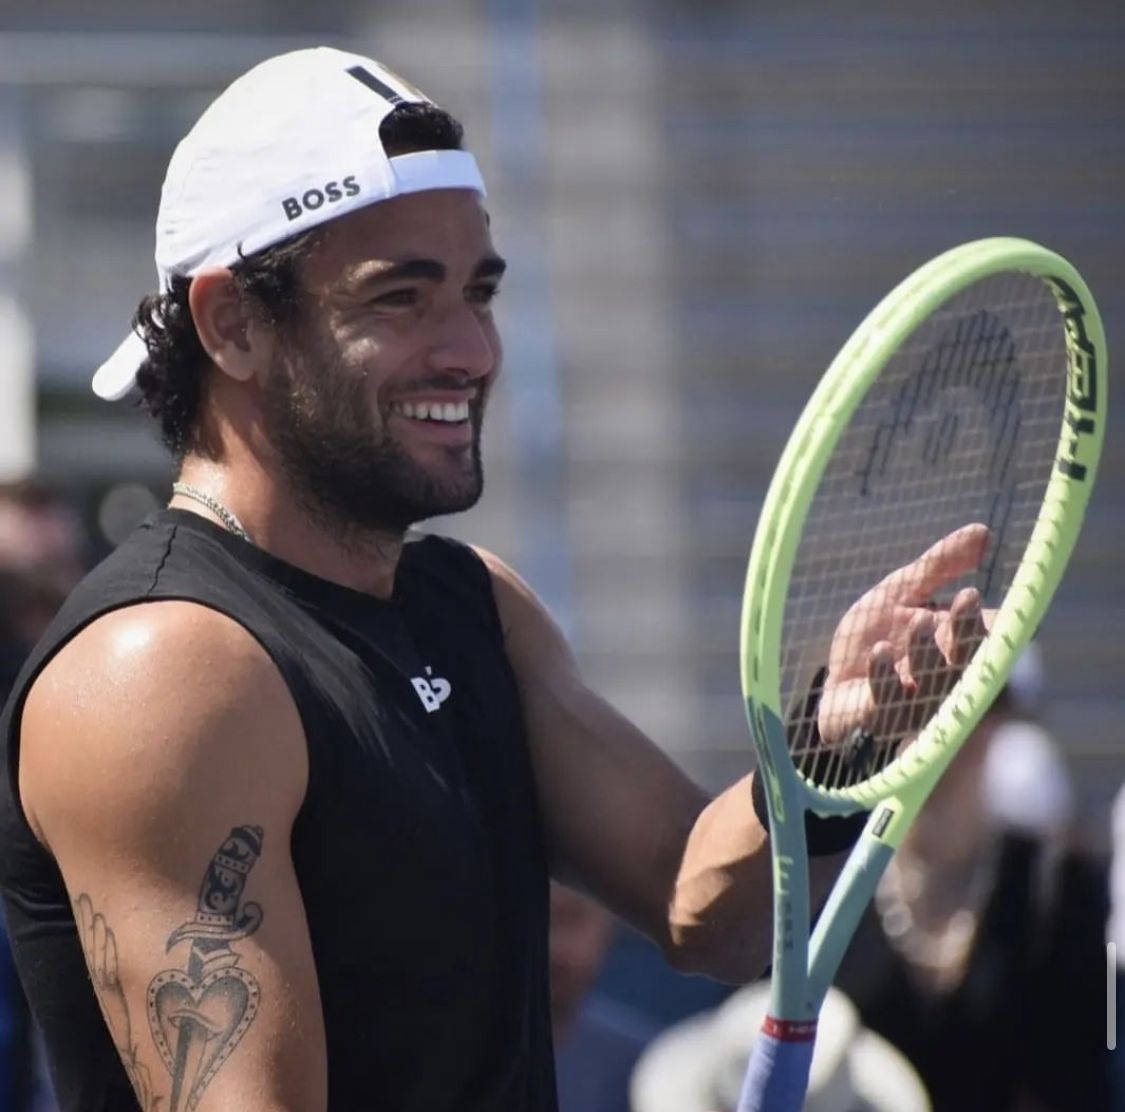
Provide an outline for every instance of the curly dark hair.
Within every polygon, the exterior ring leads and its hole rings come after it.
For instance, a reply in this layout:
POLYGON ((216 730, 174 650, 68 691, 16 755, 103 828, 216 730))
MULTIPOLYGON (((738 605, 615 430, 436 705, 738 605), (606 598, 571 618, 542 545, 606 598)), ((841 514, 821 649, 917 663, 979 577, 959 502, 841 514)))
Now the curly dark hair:
MULTIPOLYGON (((142 404, 159 423, 162 440, 178 462, 193 449, 213 456, 215 447, 202 442, 199 423, 207 358, 197 333, 187 297, 192 279, 173 276, 168 291, 144 296, 133 317, 132 328, 145 342, 149 354, 136 375, 142 404)), ((300 268, 322 237, 324 229, 316 227, 240 260, 229 268, 237 285, 270 324, 283 325, 294 320, 301 303, 300 268)), ((463 134, 462 126, 444 110, 428 103, 399 104, 380 124, 380 138, 388 157, 423 150, 461 149, 463 134)))

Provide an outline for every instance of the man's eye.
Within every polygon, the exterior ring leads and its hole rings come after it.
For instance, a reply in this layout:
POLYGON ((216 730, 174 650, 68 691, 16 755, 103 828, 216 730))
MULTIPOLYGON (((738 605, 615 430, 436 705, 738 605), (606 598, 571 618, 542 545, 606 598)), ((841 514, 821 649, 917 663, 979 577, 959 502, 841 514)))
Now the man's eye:
POLYGON ((373 298, 371 303, 378 306, 395 307, 405 307, 415 305, 418 300, 418 291, 413 288, 407 288, 388 291, 373 298))
POLYGON ((479 283, 468 287, 466 293, 467 300, 475 304, 490 304, 499 293, 499 284, 490 282, 488 283, 479 283))

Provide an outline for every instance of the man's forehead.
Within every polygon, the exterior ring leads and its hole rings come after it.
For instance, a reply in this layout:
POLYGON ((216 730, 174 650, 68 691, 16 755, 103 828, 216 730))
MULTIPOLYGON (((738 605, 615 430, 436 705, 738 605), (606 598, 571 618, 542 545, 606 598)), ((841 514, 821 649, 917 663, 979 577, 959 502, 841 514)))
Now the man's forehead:
POLYGON ((416 259, 435 260, 450 274, 472 271, 484 261, 496 257, 489 230, 488 217, 477 195, 465 190, 441 190, 397 198, 362 209, 324 225, 321 240, 304 265, 305 281, 311 285, 340 283, 350 287, 379 279, 381 274, 416 259))

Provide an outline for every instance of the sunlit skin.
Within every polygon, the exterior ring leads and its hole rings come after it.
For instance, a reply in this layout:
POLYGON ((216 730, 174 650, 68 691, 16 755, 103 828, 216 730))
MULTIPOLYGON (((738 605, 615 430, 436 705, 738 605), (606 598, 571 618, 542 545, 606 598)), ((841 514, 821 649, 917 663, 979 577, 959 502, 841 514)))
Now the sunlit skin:
POLYGON ((827 682, 818 707, 820 737, 831 743, 841 743, 857 724, 884 740, 899 739, 917 730, 936 710, 985 636, 992 614, 982 610, 980 594, 974 587, 959 590, 947 610, 933 609, 933 593, 980 565, 990 534, 983 524, 969 524, 943 538, 908 565, 889 574, 851 606, 836 630, 829 653, 827 682))
MULTIPOLYGON (((735 980, 758 973, 769 948, 769 858, 743 782, 710 801, 579 678, 572 652, 534 594, 503 562, 481 551, 492 578, 507 647, 520 686, 547 834, 557 875, 576 877, 616 912, 660 940, 678 965, 735 980), (666 820, 655 831, 650 799, 662 798, 666 820)), ((481 201, 468 191, 443 190, 397 198, 332 221, 302 273, 308 301, 302 325, 296 392, 314 387, 316 366, 333 382, 360 383, 361 419, 347 403, 339 407, 330 437, 366 428, 374 454, 388 438, 426 475, 475 498, 474 449, 480 418, 501 357, 490 305, 500 268, 481 201), (472 421, 433 426, 395 411, 399 403, 462 402, 471 397, 472 421)), ((222 448, 218 461, 189 456, 182 476, 220 499, 239 516, 257 545, 324 578, 381 596, 390 595, 403 537, 398 529, 327 530, 300 505, 271 438, 264 405, 271 378, 293 368, 285 337, 248 314, 226 271, 200 274, 190 287, 193 317, 212 362, 206 420, 222 448)), ((869 591, 845 616, 833 645, 819 719, 826 742, 840 742, 859 723, 887 738, 904 735, 935 693, 949 688, 984 630, 976 592, 962 592, 950 611, 930 611, 931 593, 979 562, 987 536, 983 527, 969 525, 869 591)), ((813 863, 813 892, 824 892, 839 862, 827 857, 813 863)), ((312 396, 295 400, 296 411, 325 402, 312 396)))
MULTIPOLYGON (((310 468, 329 442, 347 446, 351 457, 393 446, 406 464, 437 490, 428 514, 451 512, 471 506, 479 494, 479 441, 482 416, 500 364, 501 346, 491 308, 505 266, 492 243, 488 216, 478 196, 467 190, 436 190, 404 196, 357 211, 324 225, 322 240, 301 269, 304 303, 298 324, 278 330, 248 316, 225 269, 204 272, 193 281, 190 300, 200 336, 213 360, 206 422, 223 447, 218 461, 189 455, 182 478, 218 496, 243 522, 257 545, 316 574, 383 596, 390 594, 402 538, 402 521, 371 522, 338 506, 335 520, 310 512, 283 461, 276 428, 271 431, 269 397, 283 397, 292 418, 320 413, 296 454, 310 468), (468 405, 468 418, 445 423, 408 416, 403 406, 468 405)), ((969 526, 941 542, 912 565, 889 577, 853 606, 837 631, 819 717, 823 739, 838 743, 859 722, 884 738, 908 734, 944 695, 985 632, 977 593, 963 590, 948 611, 933 613, 926 604, 933 589, 978 564, 988 535, 983 526, 969 526)), ((384 485, 374 474, 359 493, 384 485)), ((177 498, 172 504, 199 511, 199 506, 177 498)))
POLYGON ((327 340, 342 372, 364 378, 377 428, 394 438, 421 466, 451 482, 463 481, 479 431, 479 417, 500 360, 500 343, 490 309, 504 265, 492 245, 486 215, 476 195, 464 190, 444 190, 410 195, 360 211, 328 227, 326 240, 303 269, 309 296, 308 320, 317 324, 321 340, 327 340), (469 403, 476 420, 442 424, 405 417, 393 407, 402 403, 469 403))
MULTIPOLYGON (((748 912, 768 905, 769 861, 742 783, 710 802, 579 679, 572 654, 534 595, 502 561, 481 552, 491 573, 508 649, 520 684, 548 833, 560 874, 580 877, 614 910, 661 940, 678 964, 734 979, 754 973, 769 944, 769 916, 748 912), (669 820, 656 836, 647 799, 667 793, 669 820), (620 835, 608 835, 604 822, 580 820, 605 808, 620 835), (634 786, 647 776, 663 787, 637 793, 634 786), (650 848, 639 855, 629 840, 634 834, 650 848), (575 756, 588 743, 589 768, 575 756)), ((428 475, 472 494, 474 444, 485 402, 499 366, 500 346, 489 305, 500 269, 482 203, 471 192, 446 190, 397 198, 333 221, 302 274, 309 301, 299 347, 332 374, 361 382, 374 452, 384 432, 428 475), (395 411, 396 403, 460 402, 473 398, 473 421, 433 427, 395 411)), ((193 316, 213 363, 207 419, 223 448, 218 462, 189 456, 182 475, 235 510, 257 545, 324 578, 383 596, 390 595, 402 538, 395 529, 343 534, 320 527, 295 498, 264 419, 263 400, 271 375, 288 365, 284 338, 247 315, 224 270, 198 276, 191 287, 193 316)), ((933 590, 961 575, 980 560, 987 531, 970 525, 871 589, 847 614, 834 643, 819 717, 826 742, 840 742, 859 723, 887 738, 907 733, 934 692, 948 690, 983 632, 977 594, 963 591, 951 610, 933 612, 927 604, 933 590), (930 675, 927 692, 919 692, 915 673, 930 675), (905 703, 907 722, 889 713, 905 703)), ((822 858, 814 863, 814 890, 823 891, 838 862, 822 858)), ((355 426, 355 414, 343 407, 338 423, 355 426)))
MULTIPOLYGON (((253 1112, 326 1112, 328 1061, 317 968, 297 868, 287 848, 308 792, 310 762, 301 709, 273 659, 244 627, 216 609, 178 598, 116 608, 87 624, 51 659, 28 691, 20 729, 19 793, 31 828, 56 859, 80 920, 92 924, 91 971, 128 1072, 142 1090, 167 1076, 166 1064, 144 1030, 147 985, 167 967, 167 939, 198 901, 200 869, 224 832, 247 822, 266 831, 265 851, 254 869, 253 900, 266 910, 261 929, 239 940, 239 961, 261 986, 259 1014, 198 1107, 253 1112), (112 923, 116 962, 102 961, 112 923)), ((331 221, 299 274, 305 291, 296 322, 278 325, 264 319, 222 267, 201 272, 190 284, 189 306, 206 355, 200 450, 187 456, 180 477, 233 510, 257 547, 327 580, 382 597, 392 594, 405 514, 468 507, 479 495, 479 425, 501 358, 490 305, 501 269, 481 202, 469 191, 442 190, 396 198, 331 221), (418 406, 452 406, 450 422, 418 418, 418 406), (310 504, 317 489, 332 505, 310 504)), ((771 868, 767 835, 754 812, 748 777, 711 799, 659 748, 586 683, 562 632, 530 587, 497 556, 478 549, 490 580, 496 615, 518 696, 545 850, 553 876, 572 883, 658 943, 674 966, 735 983, 760 977, 771 950, 771 868)), ((980 636, 983 620, 976 592, 961 593, 947 611, 932 603, 982 558, 985 527, 968 525, 871 589, 847 612, 832 648, 820 714, 825 740, 836 744, 857 724, 892 734, 911 728, 916 709, 950 686, 980 636), (889 713, 900 697, 913 699, 904 716, 889 713)), ((598 939, 581 933, 581 950, 554 956, 571 967, 570 999, 578 997, 598 939)), ((811 862, 811 898, 819 903, 840 866, 839 855, 811 862)), ((204 506, 178 497, 172 504, 217 520, 204 506)), ((386 915, 411 913, 390 902, 386 915)))
MULTIPOLYGON (((212 360, 205 417, 205 433, 221 446, 215 460, 196 454, 186 458, 181 478, 210 492, 236 513, 257 545, 316 574, 384 596, 390 591, 401 541, 399 522, 382 528, 345 522, 332 529, 308 513, 284 468, 266 411, 271 375, 289 373, 297 384, 291 404, 298 414, 337 402, 340 412, 327 411, 334 435, 348 436, 352 445, 369 434, 373 456, 389 443, 405 462, 447 494, 450 503, 430 512, 447 512, 473 504, 479 492, 478 455, 481 418, 501 359, 501 346, 490 308, 505 266, 492 244, 487 214, 476 194, 466 190, 438 190, 404 196, 354 212, 325 226, 322 240, 301 268, 304 301, 293 337, 255 317, 239 297, 226 269, 203 271, 192 283, 190 301, 200 338, 212 360), (469 405, 469 419, 442 423, 404 415, 403 403, 469 405), (335 377, 332 388, 315 389, 317 373, 335 377), (355 413, 354 398, 362 398, 367 412, 355 413)), ((172 504, 198 510, 199 506, 178 498, 172 504)))

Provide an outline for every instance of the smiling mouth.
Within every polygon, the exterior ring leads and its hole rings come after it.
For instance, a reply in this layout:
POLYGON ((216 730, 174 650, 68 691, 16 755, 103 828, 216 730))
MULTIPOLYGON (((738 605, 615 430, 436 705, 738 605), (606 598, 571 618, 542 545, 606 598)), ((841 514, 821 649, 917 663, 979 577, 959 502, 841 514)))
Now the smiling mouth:
POLYGON ((468 421, 470 414, 470 406, 468 401, 452 402, 407 402, 394 402, 391 407, 391 413, 415 420, 422 420, 440 423, 453 424, 468 421))

